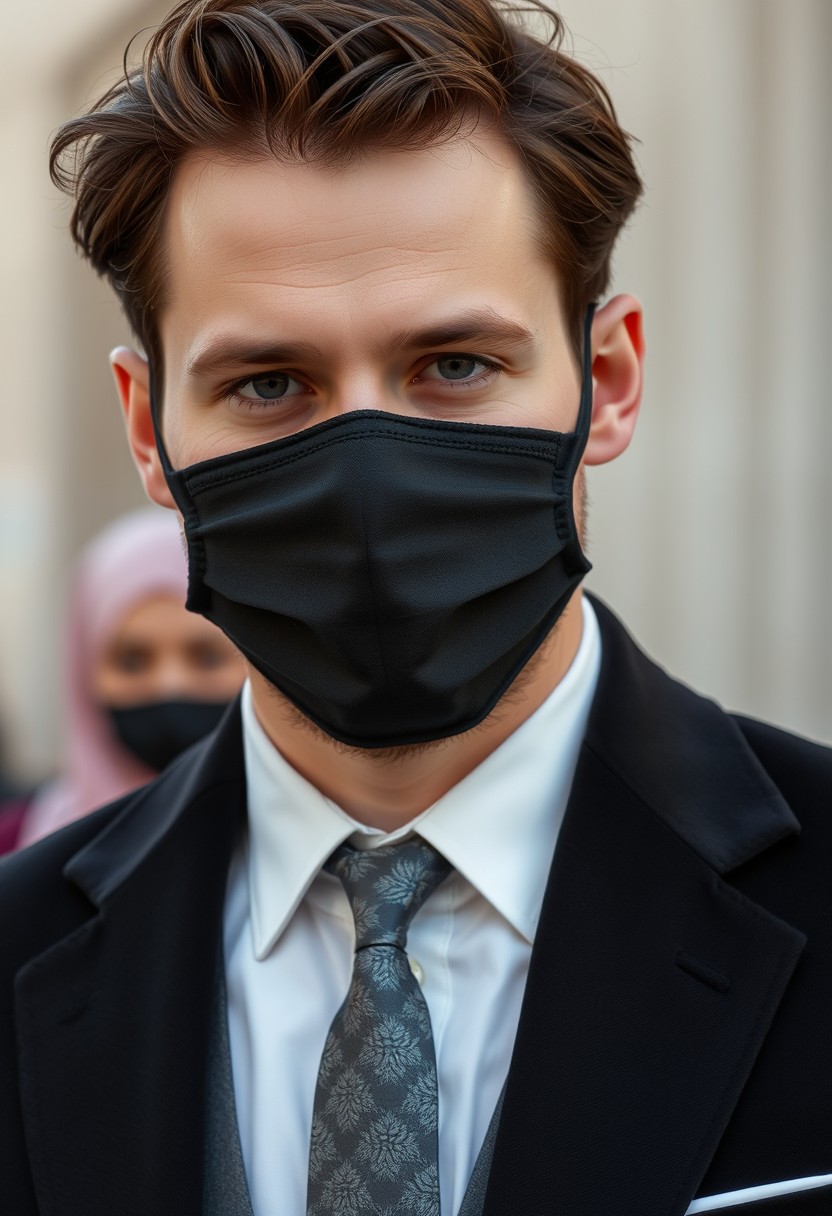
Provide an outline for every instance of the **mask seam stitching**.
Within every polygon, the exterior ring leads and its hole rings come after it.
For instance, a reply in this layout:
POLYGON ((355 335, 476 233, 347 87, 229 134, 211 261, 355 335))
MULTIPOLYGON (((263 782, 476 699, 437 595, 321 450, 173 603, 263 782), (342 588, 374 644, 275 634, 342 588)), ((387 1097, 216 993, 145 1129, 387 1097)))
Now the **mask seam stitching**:
MULTIPOLYGON (((224 475, 214 476, 208 471, 185 478, 190 493, 220 487, 231 482, 241 481, 265 472, 272 472, 323 450, 330 446, 357 439, 381 437, 428 447, 439 446, 479 452, 492 452, 496 454, 528 456, 549 463, 556 462, 560 455, 561 435, 552 441, 553 450, 535 449, 517 445, 483 443, 479 444, 450 440, 424 439, 407 436, 391 435, 385 431, 360 431, 350 435, 330 439, 314 445, 301 452, 277 458, 263 457, 256 468, 231 471, 224 475)), ((246 455, 245 451, 234 455, 246 455)))

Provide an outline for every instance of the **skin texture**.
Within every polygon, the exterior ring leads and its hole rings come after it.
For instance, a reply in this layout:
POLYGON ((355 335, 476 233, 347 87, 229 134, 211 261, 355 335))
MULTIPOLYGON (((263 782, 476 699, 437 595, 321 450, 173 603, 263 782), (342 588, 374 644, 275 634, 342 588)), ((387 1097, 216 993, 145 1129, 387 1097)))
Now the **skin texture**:
MULTIPOLYGON (((160 314, 165 364, 164 437, 174 468, 269 441, 355 409, 379 409, 404 415, 569 431, 576 420, 581 385, 561 307, 557 273, 539 248, 537 217, 520 167, 510 149, 489 128, 420 152, 380 152, 342 170, 270 160, 232 162, 217 155, 191 156, 174 174, 167 217, 169 292, 160 314)), ((581 632, 580 592, 575 593, 555 630, 484 724, 463 735, 426 746, 377 752, 343 747, 312 727, 255 671, 250 671, 256 712, 268 735, 293 765, 355 818, 390 831, 419 814, 476 766, 539 706, 563 677, 577 651, 581 632)), ((643 353, 640 305, 630 296, 616 296, 597 311, 592 329, 594 416, 583 465, 603 464, 624 452, 632 435, 641 398, 643 353)), ((156 451, 149 406, 147 365, 140 355, 121 347, 111 356, 132 452, 151 499, 173 508, 156 451)), ((579 521, 583 469, 575 488, 579 521)))
POLYGON ((120 622, 95 662, 91 675, 91 692, 103 704, 124 708, 154 701, 186 699, 229 702, 238 692, 245 675, 243 662, 236 648, 211 622, 188 611, 174 597, 154 596, 135 606, 120 622))

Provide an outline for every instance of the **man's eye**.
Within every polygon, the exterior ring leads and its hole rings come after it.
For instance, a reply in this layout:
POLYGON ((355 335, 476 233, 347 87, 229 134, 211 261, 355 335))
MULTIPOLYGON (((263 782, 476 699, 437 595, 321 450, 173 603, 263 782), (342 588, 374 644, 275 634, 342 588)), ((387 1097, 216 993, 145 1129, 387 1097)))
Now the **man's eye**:
POLYGON ((305 387, 287 373, 279 372, 273 372, 262 376, 254 377, 239 386, 235 391, 237 396, 246 401, 253 402, 273 401, 297 395, 305 391, 305 387))
POLYGON ((498 368, 493 364, 481 358, 462 353, 453 353, 438 357, 431 363, 425 366, 416 378, 420 381, 469 382, 477 382, 488 379, 498 368))
POLYGON ((470 378, 481 365, 478 360, 467 356, 447 356, 436 361, 436 367, 439 374, 443 379, 455 380, 470 378))

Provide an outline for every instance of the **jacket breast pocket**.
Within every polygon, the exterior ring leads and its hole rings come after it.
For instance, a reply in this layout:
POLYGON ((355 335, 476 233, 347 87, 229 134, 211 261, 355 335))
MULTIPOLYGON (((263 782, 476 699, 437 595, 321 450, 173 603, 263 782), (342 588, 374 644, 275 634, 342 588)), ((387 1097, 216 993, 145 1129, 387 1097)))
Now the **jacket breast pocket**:
POLYGON ((688 1208, 688 1216, 706 1216, 711 1213, 727 1216, 832 1216, 832 1176, 819 1185, 801 1185, 802 1180, 768 1186, 753 1187, 746 1190, 699 1198, 688 1208))

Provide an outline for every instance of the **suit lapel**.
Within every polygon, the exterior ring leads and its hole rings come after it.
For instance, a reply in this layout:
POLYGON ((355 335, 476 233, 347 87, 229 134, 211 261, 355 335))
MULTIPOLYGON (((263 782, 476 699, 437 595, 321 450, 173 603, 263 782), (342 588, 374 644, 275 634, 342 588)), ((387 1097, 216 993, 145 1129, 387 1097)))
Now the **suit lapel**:
POLYGON ((531 1216, 561 1210, 573 1216, 682 1216, 717 1146, 805 942, 800 933, 739 895, 722 875, 798 829, 795 819, 754 758, 733 722, 713 706, 669 680, 637 651, 600 606, 604 657, 599 689, 559 839, 533 955, 484 1208, 485 1216, 521 1211, 531 1216))
POLYGON ((42 1216, 84 1211, 85 1216, 146 1216, 150 1212, 176 1212, 178 1216, 198 1216, 201 1211, 206 1068, 227 867, 245 805, 239 714, 235 709, 226 719, 214 744, 184 758, 156 783, 130 801, 118 817, 66 866, 65 875, 87 893, 95 910, 85 924, 30 963, 17 977, 16 1003, 21 1065, 21 1094, 27 1138, 42 1216))

